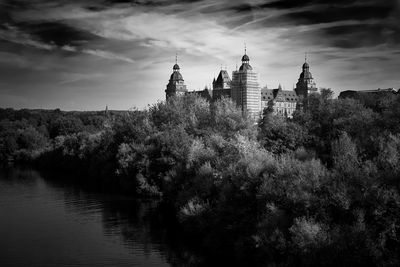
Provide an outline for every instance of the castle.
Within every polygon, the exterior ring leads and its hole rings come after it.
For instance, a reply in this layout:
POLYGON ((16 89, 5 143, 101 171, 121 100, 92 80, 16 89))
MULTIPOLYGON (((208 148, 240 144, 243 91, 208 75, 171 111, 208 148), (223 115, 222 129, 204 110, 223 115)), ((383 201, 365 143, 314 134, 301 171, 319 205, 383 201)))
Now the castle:
POLYGON ((250 60, 245 47, 245 52, 242 58, 242 64, 239 69, 232 72, 232 79, 230 79, 228 72, 221 69, 216 79, 214 78, 212 85, 212 89, 206 88, 201 91, 188 91, 180 72, 180 68, 176 61, 166 89, 166 98, 177 95, 192 94, 197 94, 211 101, 215 101, 223 97, 229 97, 245 112, 255 119, 259 118, 264 110, 268 108, 276 115, 291 118, 295 110, 303 108, 305 102, 309 94, 319 91, 309 69, 310 68, 306 58, 302 67, 302 71, 294 90, 283 90, 281 86, 275 89, 269 89, 266 87, 261 88, 258 82, 258 73, 254 71, 250 64, 250 60))

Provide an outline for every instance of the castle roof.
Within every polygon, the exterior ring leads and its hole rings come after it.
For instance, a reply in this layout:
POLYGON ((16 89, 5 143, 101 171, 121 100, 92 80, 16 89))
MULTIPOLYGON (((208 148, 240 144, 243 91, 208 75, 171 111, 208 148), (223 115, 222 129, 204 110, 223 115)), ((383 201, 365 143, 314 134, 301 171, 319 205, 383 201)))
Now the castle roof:
POLYGON ((348 98, 346 97, 354 98, 358 96, 368 94, 372 95, 381 94, 394 94, 399 93, 393 88, 389 88, 385 89, 377 88, 379 89, 359 90, 347 90, 343 91, 339 94, 339 98, 348 98))
POLYGON ((186 94, 191 95, 197 95, 210 101, 211 101, 213 92, 207 88, 203 89, 205 90, 190 91, 186 92, 186 94))
POLYGON ((293 90, 284 90, 280 87, 276 89, 272 89, 262 88, 261 91, 261 95, 262 101, 268 101, 272 100, 279 101, 292 102, 296 102, 298 101, 298 97, 295 91, 293 90))
POLYGON ((385 89, 377 88, 379 89, 360 90, 356 92, 361 93, 376 93, 387 92, 394 93, 396 92, 394 88, 389 88, 385 89))
POLYGON ((244 63, 240 66, 239 70, 242 71, 252 70, 252 66, 251 68, 250 64, 246 63, 244 63))
POLYGON ((183 81, 183 78, 179 71, 175 71, 171 74, 170 78, 170 81, 183 81))
POLYGON ((313 79, 311 72, 307 69, 304 69, 302 73, 300 75, 300 79, 313 79))
POLYGON ((221 70, 215 82, 219 84, 226 83, 230 83, 231 81, 231 80, 227 71, 225 70, 221 70))

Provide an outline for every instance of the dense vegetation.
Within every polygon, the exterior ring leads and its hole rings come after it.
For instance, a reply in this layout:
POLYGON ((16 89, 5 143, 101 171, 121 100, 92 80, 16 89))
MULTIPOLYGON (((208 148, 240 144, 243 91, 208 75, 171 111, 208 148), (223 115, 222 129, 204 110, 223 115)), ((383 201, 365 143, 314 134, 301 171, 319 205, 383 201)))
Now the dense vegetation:
POLYGON ((176 98, 155 104, 144 111, 115 112, 103 113, 13 110, 7 109, 0 110, 0 159, 30 162, 42 166, 78 172, 83 176, 133 194, 160 197, 173 208, 180 223, 191 238, 199 241, 208 254, 216 253, 234 255, 237 264, 264 265, 272 262, 279 265, 366 265, 399 266, 400 259, 400 98, 396 96, 377 96, 374 101, 332 99, 332 92, 323 89, 321 94, 310 95, 307 111, 296 112, 293 119, 289 120, 274 116, 267 110, 258 124, 242 114, 228 98, 212 104, 194 95, 176 98))

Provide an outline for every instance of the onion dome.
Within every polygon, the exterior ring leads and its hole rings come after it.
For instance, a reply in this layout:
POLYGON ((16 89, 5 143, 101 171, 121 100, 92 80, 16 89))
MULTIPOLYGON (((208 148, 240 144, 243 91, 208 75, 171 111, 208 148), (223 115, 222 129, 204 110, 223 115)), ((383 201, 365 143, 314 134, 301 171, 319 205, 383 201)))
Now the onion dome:
POLYGON ((176 82, 177 81, 183 81, 183 77, 182 76, 180 73, 180 68, 178 64, 177 63, 177 56, 176 54, 175 63, 173 67, 173 72, 170 77, 170 81, 176 82))
POLYGON ((183 80, 183 78, 179 71, 175 71, 171 74, 170 79, 172 81, 178 81, 183 80))
POLYGON ((303 71, 300 75, 300 78, 301 80, 306 79, 313 79, 311 72, 307 71, 303 71))
POLYGON ((245 46, 245 52, 242 58, 242 64, 240 68, 238 69, 241 71, 253 70, 252 69, 252 68, 249 63, 249 59, 250 60, 248 55, 247 54, 247 50, 245 46))
POLYGON ((178 64, 175 64, 173 67, 174 72, 176 70, 180 70, 180 68, 178 64))
POLYGON ((305 62, 302 67, 304 69, 308 69, 309 68, 309 64, 306 62, 305 62))

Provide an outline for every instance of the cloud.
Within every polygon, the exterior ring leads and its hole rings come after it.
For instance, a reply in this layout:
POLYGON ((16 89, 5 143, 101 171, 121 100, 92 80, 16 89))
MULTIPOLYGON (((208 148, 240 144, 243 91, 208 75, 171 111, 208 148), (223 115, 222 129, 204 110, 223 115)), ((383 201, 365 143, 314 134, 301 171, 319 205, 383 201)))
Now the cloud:
POLYGON ((108 51, 97 49, 80 49, 80 48, 69 45, 65 45, 59 48, 61 49, 61 50, 69 52, 80 53, 91 55, 106 59, 122 61, 130 63, 136 62, 132 59, 128 57, 118 54, 108 51))
POLYGON ((78 48, 70 45, 64 45, 60 48, 63 50, 69 52, 78 52, 78 48))
POLYGON ((43 50, 49 51, 54 50, 61 50, 69 52, 74 52, 87 54, 95 56, 106 59, 122 61, 131 63, 135 62, 131 58, 108 51, 97 49, 92 49, 86 48, 82 49, 75 47, 63 42, 59 42, 55 43, 52 38, 48 38, 51 40, 51 43, 47 43, 37 39, 35 36, 21 31, 17 27, 5 24, 3 28, 4 29, 0 28, 0 39, 25 46, 28 46, 43 50), (58 46, 59 44, 63 44, 62 46, 58 46))
MULTIPOLYGON (((318 30, 311 33, 313 40, 323 39, 331 45, 341 48, 353 48, 363 46, 371 46, 387 42, 395 44, 399 41, 400 31, 398 13, 398 2, 394 0, 381 1, 375 0, 334 0, 275 0, 231 1, 225 0, 216 2, 211 0, 191 1, 149 1, 143 0, 131 1, 96 1, 92 0, 80 3, 71 0, 59 1, 40 1, 18 1, 25 4, 27 8, 13 12, 13 16, 17 21, 23 21, 18 26, 46 43, 53 42, 58 45, 87 45, 91 43, 104 43, 109 39, 128 41, 142 40, 144 45, 159 45, 165 47, 176 47, 178 42, 187 47, 181 38, 171 38, 164 33, 168 33, 173 37, 186 34, 188 22, 195 32, 203 26, 208 26, 209 32, 215 32, 213 28, 228 28, 234 35, 241 35, 240 31, 257 30, 309 26, 312 31, 314 25, 342 22, 346 22, 350 25, 347 29, 355 31, 355 35, 362 38, 352 38, 347 33, 345 24, 338 28, 318 30), (160 24, 158 17, 163 19, 166 24, 160 24), (358 22, 360 27, 353 27, 354 22, 358 22), (371 29, 363 31, 363 25, 371 29), (375 40, 377 33, 380 38, 375 40), (343 28, 343 34, 338 31, 343 28)), ((207 38, 207 31, 202 31, 202 38, 207 38)), ((200 40, 190 44, 202 44, 200 40)))
POLYGON ((134 63, 135 61, 130 58, 107 51, 95 49, 96 50, 90 49, 84 49, 80 51, 83 53, 96 56, 106 59, 117 60, 126 62, 130 63, 134 63))
POLYGON ((284 10, 288 12, 284 14, 283 20, 292 24, 309 26, 323 24, 342 22, 343 24, 339 26, 334 26, 330 29, 326 28, 322 31, 316 31, 314 34, 314 39, 323 38, 330 40, 331 45, 341 48, 353 48, 363 46, 373 46, 384 43, 398 43, 400 34, 400 22, 399 1, 395 0, 382 1, 374 0, 362 0, 338 1, 328 0, 300 1, 278 0, 279 1, 270 2, 263 5, 263 8, 284 10), (350 25, 345 26, 346 22, 350 25), (358 25, 354 25, 356 21, 358 25))
POLYGON ((62 73, 62 81, 58 82, 58 85, 64 85, 68 84, 73 83, 84 81, 88 81, 102 77, 104 75, 97 73, 84 74, 80 73, 62 73))
POLYGON ((77 45, 87 43, 93 41, 101 41, 99 36, 97 36, 91 33, 71 26, 65 23, 60 22, 56 21, 48 21, 44 22, 40 22, 30 23, 27 22, 17 23, 16 26, 26 32, 38 39, 44 43, 50 43, 59 46, 68 45, 72 44, 77 45))
POLYGON ((48 50, 52 50, 56 47, 54 45, 41 42, 40 40, 35 39, 35 37, 27 33, 21 31, 16 27, 11 25, 5 24, 3 24, 3 28, 0 28, 0 39, 10 42, 11 42, 23 45, 30 46, 40 49, 48 50))

